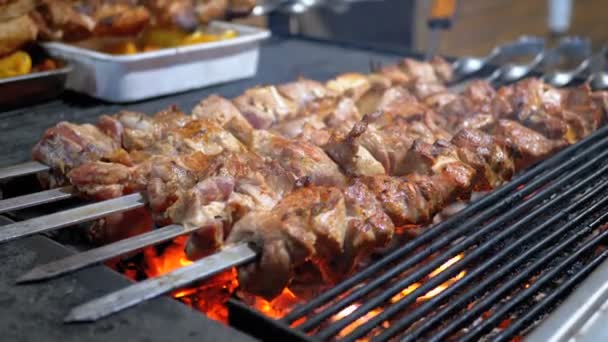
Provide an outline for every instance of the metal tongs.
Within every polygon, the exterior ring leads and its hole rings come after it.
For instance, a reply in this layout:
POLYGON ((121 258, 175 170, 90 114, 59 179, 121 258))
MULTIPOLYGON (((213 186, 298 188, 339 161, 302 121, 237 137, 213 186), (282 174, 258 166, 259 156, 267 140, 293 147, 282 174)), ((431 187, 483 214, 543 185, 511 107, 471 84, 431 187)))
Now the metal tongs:
POLYGON ((607 70, 608 64, 608 45, 605 45, 598 54, 594 56, 594 60, 590 64, 589 69, 591 73, 587 79, 587 81, 590 85, 593 90, 599 90, 608 89, 608 74, 607 70))
POLYGON ((500 65, 508 61, 527 56, 540 54, 545 48, 545 42, 543 38, 532 36, 522 36, 516 40, 496 47, 485 57, 472 57, 472 56, 460 58, 453 63, 454 75, 455 82, 459 82, 477 74, 486 67, 494 65, 500 65))
POLYGON ((502 65, 488 76, 483 79, 494 85, 499 85, 513 82, 528 74, 540 64, 544 60, 545 46, 545 40, 539 37, 529 36, 523 36, 516 40, 497 47, 492 50, 490 54, 485 57, 466 57, 459 59, 453 63, 454 75, 454 80, 450 89, 455 92, 460 92, 464 90, 469 83, 467 79, 479 73, 487 66, 502 65), (524 64, 508 63, 523 58, 531 61, 524 64))
POLYGON ((578 80, 585 79, 593 89, 608 89, 608 74, 606 71, 608 52, 608 45, 606 45, 597 53, 593 55, 589 53, 583 61, 574 68, 569 70, 560 70, 551 72, 542 77, 544 81, 554 86, 559 87, 566 86, 578 80))
MULTIPOLYGON (((489 82, 495 85, 501 85, 511 83, 519 80, 535 73, 542 73, 548 75, 560 75, 558 79, 562 79, 564 73, 569 74, 580 73, 580 65, 574 69, 577 71, 550 71, 553 70, 560 70, 560 66, 564 61, 568 61, 572 64, 578 65, 579 63, 587 65, 589 57, 591 54, 591 44, 588 39, 573 36, 562 38, 554 48, 546 50, 543 38, 525 36, 513 43, 501 46, 495 49, 489 56, 487 64, 495 64, 502 65, 489 76, 484 79, 489 82), (528 62, 520 63, 515 62, 504 64, 504 60, 528 56, 532 57, 528 62), (502 51, 502 55, 498 54, 502 51)), ((483 66, 479 67, 481 59, 469 58, 464 60, 469 64, 471 72, 469 76, 474 74, 475 66, 480 71, 483 66)), ((460 67, 462 71, 464 63, 458 60, 455 64, 461 63, 460 67)), ((553 76, 545 76, 546 79, 553 79, 553 76)), ((553 85, 562 86, 566 84, 559 85, 555 84, 553 85)))

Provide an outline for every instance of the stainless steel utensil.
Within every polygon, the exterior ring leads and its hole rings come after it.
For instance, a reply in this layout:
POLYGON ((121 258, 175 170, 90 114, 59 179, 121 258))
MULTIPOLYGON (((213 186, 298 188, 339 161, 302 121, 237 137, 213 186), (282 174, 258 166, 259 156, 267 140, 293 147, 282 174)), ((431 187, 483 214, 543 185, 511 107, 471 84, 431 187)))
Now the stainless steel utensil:
POLYGON ((545 47, 545 42, 543 38, 532 36, 522 36, 516 40, 497 46, 485 57, 464 57, 457 60, 453 63, 454 74, 456 82, 474 75, 486 66, 491 65, 498 65, 515 58, 524 56, 535 55, 545 47))
MULTIPOLYGON (((548 70, 541 78, 542 80, 556 87, 563 87, 571 83, 583 72, 589 67, 591 52, 591 44, 588 39, 571 37, 563 41, 558 48, 557 54, 577 59, 580 59, 580 63, 574 68, 567 70, 548 70)), ((560 56, 550 56, 549 59, 554 58, 559 60, 560 56)))

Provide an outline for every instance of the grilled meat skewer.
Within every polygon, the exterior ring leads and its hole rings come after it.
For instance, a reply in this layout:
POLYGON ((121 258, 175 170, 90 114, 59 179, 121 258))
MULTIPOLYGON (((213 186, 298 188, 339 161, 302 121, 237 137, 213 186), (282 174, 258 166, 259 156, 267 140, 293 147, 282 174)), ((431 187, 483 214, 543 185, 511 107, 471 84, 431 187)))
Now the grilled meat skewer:
MULTIPOLYGON (((192 116, 186 116, 173 106, 151 117, 141 113, 123 111, 113 116, 102 115, 97 125, 84 124, 80 125, 62 122, 47 131, 41 140, 33 149, 33 159, 51 167, 52 171, 46 184, 50 186, 60 186, 66 184, 65 174, 75 167, 85 162, 101 160, 110 161, 118 160, 130 151, 144 149, 152 143, 163 138, 169 130, 184 126, 190 119, 203 118, 217 120, 219 116, 225 118, 219 124, 224 127, 230 121, 231 132, 241 140, 246 138, 239 132, 250 132, 260 122, 264 122, 264 118, 270 116, 271 123, 280 124, 280 118, 276 117, 273 108, 280 107, 277 103, 289 103, 289 118, 306 117, 311 112, 317 112, 320 105, 327 111, 336 108, 335 113, 351 112, 350 116, 353 123, 361 118, 361 114, 352 112, 356 110, 352 99, 346 95, 356 94, 370 89, 371 83, 366 76, 359 74, 346 74, 328 82, 328 88, 316 81, 302 80, 277 87, 285 94, 286 98, 279 94, 276 87, 263 87, 244 93, 236 103, 242 106, 235 106, 231 101, 222 99, 217 96, 211 96, 195 108, 192 116), (240 114, 249 110, 249 117, 240 114)), ((438 79, 432 73, 434 69, 443 70, 450 65, 440 59, 435 59, 431 65, 413 61, 414 65, 407 72, 413 74, 420 74, 413 67, 422 67, 427 69, 427 79, 420 79, 421 83, 438 79)), ((419 80, 412 75, 408 82, 414 84, 419 80)), ((335 126, 344 120, 334 118, 335 126)))
MULTIPOLYGON (((359 190, 364 185, 371 195, 365 198, 375 198, 383 213, 400 224, 416 224, 428 222, 434 213, 447 203, 457 198, 465 198, 475 186, 489 188, 509 178, 509 169, 504 157, 485 163, 479 156, 489 157, 493 154, 486 152, 488 146, 477 146, 473 144, 467 147, 465 143, 476 140, 460 137, 451 144, 443 139, 432 145, 420 140, 414 140, 411 146, 412 152, 406 154, 406 158, 415 158, 403 164, 402 173, 419 172, 406 178, 371 175, 359 178, 349 178, 349 183, 345 186, 342 181, 321 182, 327 177, 313 177, 313 183, 322 188, 334 188, 340 191, 348 188, 353 180, 360 180, 359 190), (424 165, 425 160, 427 164, 426 169, 408 169, 408 165, 424 165), (497 176, 495 170, 504 170, 505 174, 497 176), (388 192, 392 196, 385 196, 388 192)), ((165 164, 171 172, 176 164, 181 167, 180 163, 190 163, 201 168, 194 179, 199 182, 192 183, 187 176, 185 182, 172 183, 171 179, 162 179, 163 172, 159 172, 154 183, 161 186, 161 191, 146 191, 166 197, 175 196, 174 188, 165 186, 173 184, 178 188, 185 189, 195 186, 199 190, 197 195, 190 191, 185 192, 187 196, 194 194, 192 198, 200 201, 181 201, 187 203, 197 203, 194 207, 174 207, 172 214, 168 207, 158 206, 156 212, 170 212, 170 216, 183 218, 189 208, 194 208, 195 216, 201 212, 201 207, 212 210, 203 216, 203 221, 194 221, 188 224, 210 224, 214 228, 201 230, 215 234, 211 238, 202 233, 203 239, 198 239, 208 244, 202 248, 195 243, 190 255, 209 248, 209 241, 223 241, 223 236, 216 235, 218 231, 222 232, 249 212, 267 212, 277 201, 294 192, 289 188, 294 185, 287 182, 283 192, 262 206, 257 204, 252 206, 242 205, 244 198, 242 190, 234 191, 238 186, 249 185, 248 199, 253 197, 251 193, 264 193, 256 190, 252 192, 251 189, 259 185, 255 180, 248 179, 244 182, 240 177, 236 183, 234 176, 238 170, 242 170, 241 166, 255 164, 250 160, 234 164, 239 167, 225 168, 226 160, 239 156, 242 151, 227 151, 220 149, 218 154, 213 155, 209 159, 209 154, 201 153, 182 154, 179 149, 173 156, 180 160, 172 160, 165 164), (226 211, 221 207, 235 193, 240 201, 232 201, 238 205, 229 205, 229 215, 223 215, 226 211), (207 167, 208 163, 215 164, 212 168, 207 167), (207 220, 210 216, 214 220, 207 220)), ((251 131, 243 130, 238 138, 244 145, 253 146, 255 151, 262 154, 266 162, 273 159, 279 162, 276 169, 283 169, 288 176, 309 181, 310 169, 301 168, 306 165, 290 157, 298 155, 277 153, 274 148, 275 144, 292 146, 294 142, 288 139, 281 138, 264 131, 251 131), (309 170, 302 173, 298 176, 297 170, 309 170)), ((528 130, 514 122, 503 120, 499 120, 491 126, 511 141, 518 141, 522 144, 514 144, 520 152, 529 152, 520 154, 518 165, 522 166, 530 162, 532 156, 542 157, 563 145, 563 143, 548 140, 538 133, 528 130)), ((332 273, 344 274, 322 262, 335 252, 335 247, 317 254, 309 254, 302 260, 320 259, 317 263, 325 278, 331 278, 332 273)), ((250 125, 256 120, 236 120, 237 114, 223 118, 226 127, 242 127, 246 123, 250 125)), ((376 118, 364 120, 363 129, 356 127, 360 131, 364 131, 377 122, 392 122, 391 117, 384 113, 376 118)), ((354 264, 345 260, 357 260, 356 252, 361 248, 347 247, 343 245, 338 249, 351 251, 352 258, 345 257, 344 265, 354 264)), ((287 110, 278 114, 271 111, 275 117, 292 118, 287 110)), ((139 155, 151 153, 154 158, 157 152, 146 152, 145 148, 141 150, 135 150, 139 155)), ((307 152, 314 145, 309 145, 308 149, 301 150, 304 156, 311 156, 307 152)), ((202 234, 193 234, 193 240, 200 238, 202 234)), ((285 151, 298 151, 293 147, 288 147, 285 151)), ((106 185, 115 186, 115 181, 111 180, 106 185)), ((359 236, 351 232, 342 236, 359 236)), ((469 131, 470 136, 474 137, 479 134, 469 131)), ((167 137, 173 137, 174 133, 169 133, 167 137)), ((152 165, 162 165, 155 161, 152 165)), ((184 197, 176 196, 178 201, 184 197)), ((205 142, 199 147, 206 147, 205 142)), ((191 219, 193 215, 185 215, 191 219)), ((154 147, 159 151, 163 148, 154 147)), ((323 237, 324 242, 329 237, 323 237)), ((187 125, 197 121, 190 121, 187 125)), ((484 141, 483 137, 477 140, 484 141)), ((340 166, 345 167, 339 161, 340 166)), ((178 171, 178 175, 184 172, 178 171)), ((163 156, 158 156, 156 160, 163 156)))

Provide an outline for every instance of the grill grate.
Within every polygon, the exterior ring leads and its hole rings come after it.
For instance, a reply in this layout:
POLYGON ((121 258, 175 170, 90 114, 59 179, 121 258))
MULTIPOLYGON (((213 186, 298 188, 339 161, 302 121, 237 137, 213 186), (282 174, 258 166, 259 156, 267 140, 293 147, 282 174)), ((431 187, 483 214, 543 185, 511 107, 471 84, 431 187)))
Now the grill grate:
MULTIPOLYGON (((272 322, 273 328, 265 331, 284 330, 284 335, 307 340, 330 340, 353 341, 363 338, 384 341, 398 337, 406 341, 424 339, 440 341, 456 338, 460 340, 477 340, 484 337, 505 341, 521 334, 537 322, 581 280, 608 256, 602 245, 607 242, 608 234, 602 227, 608 220, 608 197, 603 196, 608 187, 608 128, 604 127, 586 139, 540 164, 441 223, 436 225, 338 285, 293 310, 281 320, 272 322), (451 280, 458 279, 435 296, 422 301, 417 299, 451 280), (430 277, 432 272, 457 256, 462 257, 440 273, 430 277), (407 288, 408 294, 400 295, 407 288)), ((232 311, 248 311, 242 306, 231 303, 232 311)))

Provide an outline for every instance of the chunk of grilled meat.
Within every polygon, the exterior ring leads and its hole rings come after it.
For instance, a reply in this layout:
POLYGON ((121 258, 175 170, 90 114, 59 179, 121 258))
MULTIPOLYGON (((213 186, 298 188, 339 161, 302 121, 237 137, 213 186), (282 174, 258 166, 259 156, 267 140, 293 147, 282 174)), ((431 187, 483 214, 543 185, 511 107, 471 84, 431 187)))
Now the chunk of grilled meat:
POLYGON ((287 196, 271 211, 254 211, 245 216, 234 226, 227 243, 250 242, 259 247, 262 253, 258 262, 239 269, 239 283, 246 290, 270 299, 276 297, 292 279, 294 268, 302 265, 308 260, 314 260, 328 283, 342 278, 344 270, 348 272, 360 254, 365 254, 363 247, 382 245, 392 237, 393 229, 391 222, 382 212, 372 196, 366 192, 364 185, 359 183, 351 185, 346 191, 331 187, 308 187, 297 190, 287 196), (338 260, 346 255, 348 260, 338 260))
POLYGON ((434 131, 422 122, 418 121, 410 121, 411 116, 398 113, 382 112, 366 116, 363 120, 354 125, 353 129, 346 134, 337 131, 333 133, 330 139, 323 147, 326 151, 343 169, 348 175, 372 175, 381 174, 400 175, 404 174, 404 164, 407 153, 415 139, 422 139, 430 143, 441 137, 449 138, 449 134, 441 130, 434 131))
POLYGON ((122 111, 115 115, 104 115, 99 118, 97 125, 105 134, 111 137, 119 143, 126 151, 142 150, 165 138, 167 134, 177 129, 184 127, 193 118, 186 115, 175 106, 171 106, 165 110, 160 111, 153 116, 149 116, 145 114, 131 111, 122 111))
POLYGON ((182 224, 188 227, 200 227, 196 233, 191 234, 186 247, 186 252, 190 258, 197 258, 214 251, 222 246, 233 224, 246 214, 254 210, 269 210, 276 205, 281 198, 293 189, 293 181, 291 175, 274 162, 269 162, 252 153, 227 153, 215 157, 205 176, 201 181, 182 196, 168 209, 168 215, 172 221, 182 224), (216 197, 210 201, 209 196, 218 192, 212 189, 224 187, 223 197, 216 197), (223 183, 222 187, 215 184, 219 181, 223 183), (232 185, 228 192, 228 184, 232 185))
POLYGON ((76 1, 66 0, 42 0, 41 4, 34 13, 43 38, 54 40, 67 40, 72 41, 88 38, 93 35, 102 36, 132 36, 142 31, 148 24, 150 20, 150 12, 145 7, 128 0, 107 1, 99 0, 76 1))
POLYGON ((255 129, 267 129, 273 124, 285 120, 295 118, 298 113, 298 107, 295 102, 281 95, 275 86, 268 86, 264 87, 256 87, 248 90, 243 94, 234 99, 234 103, 243 115, 251 124, 255 129))
POLYGON ((440 113, 446 117, 452 130, 457 130, 461 128, 474 128, 492 131, 497 124, 497 119, 505 119, 514 120, 542 134, 547 138, 555 140, 564 140, 569 143, 573 143, 583 138, 599 127, 605 121, 605 111, 602 105, 596 102, 589 86, 585 85, 570 89, 556 89, 537 79, 529 78, 509 86, 501 87, 497 92, 485 81, 474 81, 467 87, 462 96, 449 93, 439 93, 425 99, 426 103, 435 107, 440 113))
POLYGON ((192 117, 199 119, 203 119, 212 121, 227 130, 242 142, 247 145, 251 144, 252 138, 253 127, 230 100, 224 98, 217 95, 211 95, 196 105, 192 111, 192 117))
MULTIPOLYGON (((377 82, 377 75, 368 77, 361 74, 345 74, 323 85, 318 82, 304 79, 277 87, 259 87, 248 91, 233 102, 216 96, 209 97, 196 106, 190 118, 173 106, 151 118, 140 113, 124 111, 112 116, 106 115, 101 117, 97 125, 100 130, 118 144, 107 147, 108 137, 87 137, 85 132, 91 129, 83 129, 82 139, 86 139, 87 149, 105 151, 96 155, 88 153, 82 156, 74 156, 77 162, 66 163, 60 160, 52 160, 57 156, 74 154, 69 144, 54 144, 52 148, 45 149, 47 157, 38 153, 35 159, 53 166, 62 165, 54 168, 59 177, 65 179, 63 175, 76 166, 87 161, 114 161, 127 165, 135 165, 152 154, 176 154, 172 144, 155 144, 154 152, 133 153, 145 150, 154 143, 165 138, 166 133, 183 126, 192 118, 201 118, 213 121, 231 133, 243 143, 250 146, 253 142, 253 128, 265 127, 274 124, 273 131, 289 137, 295 136, 319 146, 327 144, 332 133, 346 134, 362 117, 354 101, 377 82)), ((410 106, 406 105, 412 99, 407 93, 397 89, 390 89, 390 80, 377 103, 388 112, 383 119, 398 112, 400 116, 418 115, 421 110, 417 105, 410 106)), ((425 125, 435 133, 441 131, 432 125, 428 115, 424 117, 425 125)), ((50 136, 46 136, 38 145, 44 145, 50 136)), ((55 130, 54 135, 61 134, 62 130, 55 130)))
POLYGON ((17 17, 4 20, 0 20, 0 57, 14 52, 24 45, 33 41, 37 38, 38 32, 37 26, 29 15, 25 14, 17 17))
POLYGON ((340 185, 344 184, 345 180, 337 165, 324 153, 322 149, 316 146, 299 139, 289 139, 264 131, 255 131, 251 149, 261 156, 268 158, 277 162, 287 171, 293 175, 297 183, 305 184, 326 185, 340 185))
MULTIPOLYGON (((145 190, 151 178, 163 174, 171 174, 170 179, 187 177, 188 173, 205 168, 208 162, 205 158, 220 154, 226 151, 242 152, 246 150, 245 146, 229 133, 211 121, 205 120, 193 120, 188 122, 182 127, 175 128, 164 132, 164 138, 151 144, 142 150, 134 149, 126 156, 121 158, 120 162, 111 163, 96 161, 81 164, 68 173, 71 183, 89 197, 104 199, 115 197, 129 192, 145 190), (121 187, 115 187, 116 184, 121 184, 121 187)), ((155 136, 158 132, 155 126, 148 123, 144 126, 151 129, 141 129, 136 131, 155 136)), ((125 129, 123 136, 123 142, 129 129, 125 129)), ((155 203, 154 198, 149 198, 150 202, 155 203)))
POLYGON ((497 125, 496 134, 505 137, 514 147, 518 155, 515 166, 517 170, 523 169, 543 159, 561 149, 567 146, 568 143, 564 140, 551 140, 531 129, 525 127, 517 122, 509 120, 499 120, 497 125))
POLYGON ((65 177, 68 171, 87 162, 105 159, 112 159, 112 157, 120 147, 117 142, 104 134, 95 126, 88 124, 78 125, 66 122, 62 122, 46 131, 43 137, 35 146, 32 153, 32 158, 37 161, 49 166, 52 170, 48 173, 43 173, 40 178, 43 186, 50 187, 65 185, 68 181, 65 177))

